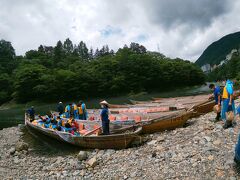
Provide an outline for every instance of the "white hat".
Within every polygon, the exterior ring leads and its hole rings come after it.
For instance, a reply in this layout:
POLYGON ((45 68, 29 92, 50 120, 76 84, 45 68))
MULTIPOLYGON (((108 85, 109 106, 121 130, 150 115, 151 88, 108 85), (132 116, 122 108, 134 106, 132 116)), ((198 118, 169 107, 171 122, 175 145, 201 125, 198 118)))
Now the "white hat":
POLYGON ((103 100, 105 101, 100 102, 100 104, 109 105, 107 101, 103 100))
POLYGON ((61 100, 59 103, 60 104, 62 104, 61 100))

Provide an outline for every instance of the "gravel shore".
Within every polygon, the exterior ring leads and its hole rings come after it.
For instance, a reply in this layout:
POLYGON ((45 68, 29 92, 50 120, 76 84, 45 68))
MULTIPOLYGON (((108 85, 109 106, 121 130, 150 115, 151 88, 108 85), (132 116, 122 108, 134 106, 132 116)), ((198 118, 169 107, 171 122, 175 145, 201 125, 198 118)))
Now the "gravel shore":
POLYGON ((232 180, 236 179, 240 179, 236 165, 233 160, 234 156, 234 150, 240 125, 238 121, 235 127, 224 130, 222 127, 223 122, 213 123, 215 116, 213 112, 208 114, 188 120, 186 127, 177 129, 172 131, 167 131, 143 136, 147 141, 142 146, 121 150, 95 150, 82 152, 70 155, 58 156, 42 156, 34 153, 34 147, 28 147, 28 142, 23 142, 22 137, 23 133, 19 127, 6 128, 0 131, 0 179, 191 179, 228 179, 232 180))

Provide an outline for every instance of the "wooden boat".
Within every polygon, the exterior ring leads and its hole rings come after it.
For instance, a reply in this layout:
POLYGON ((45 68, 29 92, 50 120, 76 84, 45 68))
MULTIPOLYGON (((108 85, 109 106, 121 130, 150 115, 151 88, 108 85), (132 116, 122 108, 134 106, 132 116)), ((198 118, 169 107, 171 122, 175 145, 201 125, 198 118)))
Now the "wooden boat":
POLYGON ((52 129, 42 127, 38 125, 34 125, 34 124, 30 122, 28 117, 25 113, 25 122, 26 126, 33 130, 35 130, 50 137, 57 139, 57 140, 72 144, 78 146, 82 148, 91 149, 123 149, 129 147, 134 140, 138 140, 142 139, 138 136, 142 131, 142 127, 140 127, 132 126, 118 131, 119 134, 103 135, 95 136, 97 135, 80 136, 76 136, 66 132, 52 130, 52 129))
POLYGON ((139 101, 133 100, 129 100, 133 105, 140 104, 148 104, 154 102, 152 101, 139 101))
POLYGON ((215 104, 215 101, 213 100, 209 100, 207 101, 206 101, 197 105, 192 107, 192 109, 193 109, 195 113, 194 117, 208 113, 214 110, 213 109, 213 108, 215 104))
POLYGON ((109 108, 129 108, 129 105, 123 105, 113 104, 109 104, 109 108))
POLYGON ((142 125, 142 133, 152 133, 167 130, 171 130, 176 128, 181 127, 186 123, 186 121, 192 117, 194 112, 192 111, 194 110, 188 111, 183 110, 181 113, 177 113, 173 115, 171 115, 165 116, 150 120, 148 122, 144 122, 142 125))

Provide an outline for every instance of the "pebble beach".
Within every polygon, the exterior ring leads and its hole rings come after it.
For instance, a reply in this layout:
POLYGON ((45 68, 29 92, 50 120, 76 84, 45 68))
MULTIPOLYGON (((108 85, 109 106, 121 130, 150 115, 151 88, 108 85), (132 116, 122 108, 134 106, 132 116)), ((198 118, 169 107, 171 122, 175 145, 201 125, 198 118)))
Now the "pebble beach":
MULTIPOLYGON (((75 153, 63 155, 47 156, 36 154, 34 150, 34 146, 29 145, 23 138, 22 126, 7 128, 0 131, 0 179, 117 179, 190 179, 227 179, 231 180, 240 179, 238 167, 234 161, 234 151, 239 131, 240 123, 237 116, 237 124, 234 128, 222 129, 223 122, 213 123, 216 115, 212 112, 196 118, 189 119, 185 127, 176 129, 171 131, 167 131, 146 135, 142 135, 143 143, 127 149, 119 150, 99 150, 97 149, 85 151, 80 150, 75 153)), ((239 104, 239 100, 236 100, 237 104, 239 104)))

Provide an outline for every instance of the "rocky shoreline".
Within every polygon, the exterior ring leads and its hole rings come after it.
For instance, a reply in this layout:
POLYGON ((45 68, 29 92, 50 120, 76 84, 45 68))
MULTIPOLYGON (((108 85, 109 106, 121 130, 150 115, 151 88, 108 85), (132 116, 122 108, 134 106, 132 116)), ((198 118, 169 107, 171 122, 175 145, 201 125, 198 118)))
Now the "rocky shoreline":
POLYGON ((23 142, 22 138, 23 134, 20 127, 13 127, 4 129, 0 131, 0 179, 225 179, 239 179, 238 168, 233 160, 234 154, 234 150, 240 125, 238 121, 235 127, 224 130, 222 127, 223 122, 214 123, 215 113, 208 113, 208 114, 188 120, 187 126, 172 131, 168 131, 142 136, 148 141, 140 146, 122 150, 103 150, 81 151, 78 153, 61 156, 42 156, 34 153, 34 147, 28 147, 27 142, 23 142))

